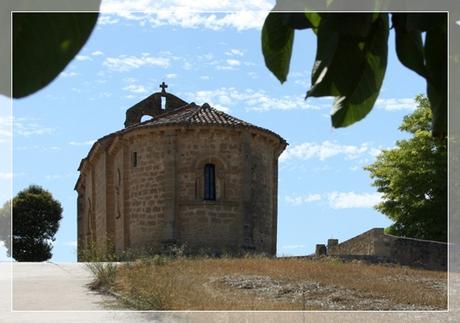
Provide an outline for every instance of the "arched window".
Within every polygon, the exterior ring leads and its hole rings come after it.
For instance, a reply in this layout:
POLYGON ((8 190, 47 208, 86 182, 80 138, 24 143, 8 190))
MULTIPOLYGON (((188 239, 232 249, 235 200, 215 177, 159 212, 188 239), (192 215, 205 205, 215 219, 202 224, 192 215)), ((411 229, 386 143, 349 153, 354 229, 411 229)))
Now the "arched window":
POLYGON ((213 164, 206 164, 204 168, 204 200, 216 200, 215 178, 215 165, 213 164))

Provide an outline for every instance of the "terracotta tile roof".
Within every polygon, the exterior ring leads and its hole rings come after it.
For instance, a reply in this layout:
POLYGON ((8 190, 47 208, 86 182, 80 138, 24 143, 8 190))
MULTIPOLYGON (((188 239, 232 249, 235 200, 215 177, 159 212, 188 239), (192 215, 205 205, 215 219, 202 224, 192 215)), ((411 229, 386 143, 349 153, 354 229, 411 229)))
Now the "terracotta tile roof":
POLYGON ((255 126, 251 124, 229 115, 212 107, 205 103, 201 107, 192 103, 171 111, 165 112, 157 116, 150 120, 134 125, 128 128, 133 128, 156 125, 177 124, 214 124, 234 126, 238 125, 251 126, 255 126))

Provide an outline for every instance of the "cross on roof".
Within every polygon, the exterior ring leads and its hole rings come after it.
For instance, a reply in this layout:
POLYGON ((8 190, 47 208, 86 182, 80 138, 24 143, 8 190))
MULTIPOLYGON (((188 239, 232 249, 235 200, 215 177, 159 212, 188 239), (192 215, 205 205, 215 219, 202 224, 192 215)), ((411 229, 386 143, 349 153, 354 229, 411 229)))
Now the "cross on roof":
POLYGON ((163 81, 160 85, 159 87, 162 88, 162 93, 166 92, 165 89, 169 86, 163 81))

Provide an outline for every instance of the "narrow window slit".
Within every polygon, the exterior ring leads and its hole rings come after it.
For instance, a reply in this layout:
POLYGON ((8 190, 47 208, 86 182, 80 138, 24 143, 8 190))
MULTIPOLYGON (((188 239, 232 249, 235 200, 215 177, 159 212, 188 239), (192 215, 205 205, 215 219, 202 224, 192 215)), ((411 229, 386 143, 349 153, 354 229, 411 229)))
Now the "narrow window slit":
POLYGON ((138 163, 138 157, 137 152, 133 152, 132 157, 132 165, 133 167, 137 167, 138 163))
POLYGON ((215 179, 215 166, 212 164, 206 164, 204 168, 204 200, 216 200, 215 179))

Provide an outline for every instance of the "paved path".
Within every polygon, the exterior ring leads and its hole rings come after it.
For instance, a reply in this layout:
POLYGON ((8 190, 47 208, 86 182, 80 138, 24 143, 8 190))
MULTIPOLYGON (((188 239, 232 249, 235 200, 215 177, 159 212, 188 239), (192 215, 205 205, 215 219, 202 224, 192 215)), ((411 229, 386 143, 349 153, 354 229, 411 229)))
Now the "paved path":
POLYGON ((19 322, 80 322, 161 322, 165 321, 174 322, 179 321, 179 317, 174 317, 175 313, 133 312, 120 312, 121 308, 114 298, 89 291, 86 286, 91 280, 91 276, 83 264, 72 263, 66 264, 42 263, 0 263, 0 322, 10 323, 19 322))
POLYGON ((18 311, 31 310, 105 310, 104 304, 114 300, 91 291, 85 286, 91 279, 90 273, 85 269, 84 265, 78 264, 33 263, 23 263, 19 264, 14 264, 12 272, 13 278, 13 309, 18 311))

